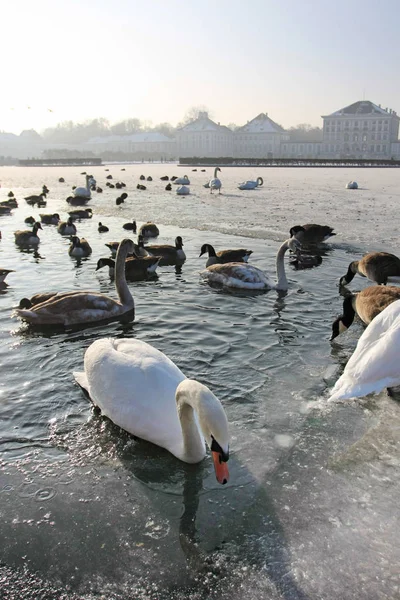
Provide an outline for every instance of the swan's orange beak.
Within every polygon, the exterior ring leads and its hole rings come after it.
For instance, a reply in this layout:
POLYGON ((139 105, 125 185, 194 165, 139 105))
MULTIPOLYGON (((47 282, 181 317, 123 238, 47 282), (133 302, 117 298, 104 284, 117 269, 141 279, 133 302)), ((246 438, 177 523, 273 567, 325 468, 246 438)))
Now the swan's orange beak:
POLYGON ((227 483, 229 479, 229 472, 227 462, 222 461, 222 458, 220 453, 216 451, 211 452, 214 464, 216 478, 219 483, 223 485, 227 483))

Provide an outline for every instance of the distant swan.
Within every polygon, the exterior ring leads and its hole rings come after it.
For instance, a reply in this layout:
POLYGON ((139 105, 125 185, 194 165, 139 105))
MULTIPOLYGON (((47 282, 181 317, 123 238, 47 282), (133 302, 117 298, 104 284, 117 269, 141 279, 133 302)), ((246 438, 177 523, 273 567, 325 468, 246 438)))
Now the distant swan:
POLYGON ((217 177, 217 172, 220 171, 221 173, 221 169, 217 166, 214 171, 214 178, 209 181, 210 194, 211 193, 212 195, 213 190, 218 190, 220 194, 221 190, 222 184, 221 180, 217 177))
POLYGON ((132 320, 134 316, 134 301, 126 282, 125 273, 125 260, 128 254, 133 252, 134 246, 132 240, 124 239, 121 243, 117 252, 115 284, 118 297, 118 301, 98 292, 76 290, 52 296, 47 301, 34 305, 30 310, 16 309, 15 315, 33 325, 60 325, 64 326, 83 325, 111 319, 117 319, 128 313, 132 312, 132 320))
POLYGON ((355 351, 347 363, 344 371, 331 391, 328 401, 333 401, 361 397, 371 393, 378 393, 384 389, 400 385, 400 366, 399 362, 400 340, 400 299, 389 304, 379 315, 377 315, 359 338, 355 351))
POLYGON ((346 184, 346 189, 358 189, 358 183, 354 181, 351 181, 346 184))
POLYGON ((176 194, 179 195, 189 195, 190 193, 190 188, 184 185, 180 185, 176 190, 176 194))
POLYGON ((74 193, 75 200, 81 198, 85 200, 91 199, 90 182, 91 179, 89 175, 85 175, 86 183, 86 187, 79 187, 75 188, 74 193))
POLYGON ((288 290, 288 283, 285 272, 284 259, 284 255, 288 249, 295 251, 301 244, 294 238, 290 238, 281 244, 276 257, 276 266, 277 280, 276 284, 268 274, 255 266, 244 263, 233 262, 222 264, 215 264, 208 267, 199 274, 210 283, 215 283, 234 288, 257 290, 269 289, 288 290))
MULTIPOLYGON (((174 179, 174 183, 180 185, 190 185, 190 181, 187 175, 185 175, 182 177, 174 179)), ((171 180, 173 179, 172 177, 171 180)))
POLYGON ((84 361, 84 372, 75 372, 74 376, 78 384, 87 391, 94 405, 99 407, 104 415, 117 425, 134 435, 166 449, 177 458, 187 463, 199 463, 206 455, 206 441, 211 450, 217 481, 225 485, 229 477, 227 462, 229 458, 229 440, 228 423, 225 412, 219 400, 206 386, 195 380, 187 379, 177 366, 164 354, 146 342, 133 338, 103 338, 93 342, 85 352, 84 361))
POLYGON ((250 190, 254 189, 263 185, 263 179, 259 176, 256 181, 248 180, 238 185, 238 189, 243 190, 250 190))

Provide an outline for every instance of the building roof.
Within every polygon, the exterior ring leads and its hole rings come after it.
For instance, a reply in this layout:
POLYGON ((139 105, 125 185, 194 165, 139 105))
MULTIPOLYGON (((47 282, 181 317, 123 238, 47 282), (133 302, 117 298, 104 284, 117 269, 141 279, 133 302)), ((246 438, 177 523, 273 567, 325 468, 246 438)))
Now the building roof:
POLYGON ((364 116, 369 115, 381 115, 388 116, 392 115, 397 116, 396 112, 388 108, 384 109, 370 101, 362 100, 363 101, 358 101, 331 114, 325 117, 330 117, 350 115, 360 115, 364 116))
POLYGON ((243 133, 284 133, 285 131, 281 126, 268 117, 268 113, 260 113, 260 114, 243 126, 237 129, 236 132, 243 133))
POLYGON ((231 129, 225 126, 222 126, 218 123, 216 123, 209 118, 207 112, 199 112, 198 118, 190 122, 182 127, 178 129, 178 131, 191 132, 215 132, 232 133, 231 129))

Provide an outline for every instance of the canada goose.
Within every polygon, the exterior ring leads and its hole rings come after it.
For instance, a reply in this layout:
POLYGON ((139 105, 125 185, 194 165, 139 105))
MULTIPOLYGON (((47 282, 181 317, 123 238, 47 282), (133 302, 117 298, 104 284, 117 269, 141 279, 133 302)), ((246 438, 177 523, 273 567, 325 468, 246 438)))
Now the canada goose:
POLYGON ((144 191, 147 189, 146 186, 145 186, 141 184, 137 184, 137 189, 144 191))
POLYGON ((147 181, 152 181, 153 180, 151 176, 148 176, 147 179, 147 181))
POLYGON ((24 219, 24 221, 25 223, 33 225, 36 221, 35 217, 31 216, 30 216, 24 219))
POLYGON ((126 230, 130 230, 134 232, 132 233, 136 233, 137 231, 137 225, 135 220, 131 221, 133 222, 124 223, 122 227, 126 230))
POLYGON ((93 212, 91 208, 83 208, 81 209, 77 209, 73 210, 68 213, 73 220, 80 219, 88 218, 92 218, 93 214, 93 212))
POLYGON ((122 204, 123 202, 124 204, 124 199, 122 197, 118 197, 116 200, 116 205, 118 206, 122 204))
POLYGON ((10 198, 14 197, 14 195, 13 191, 9 191, 7 195, 8 195, 9 199, 10 198))
POLYGON ((152 222, 147 222, 143 224, 142 224, 140 228, 138 233, 144 237, 157 237, 159 234, 159 230, 157 226, 152 222))
POLYGON ((67 221, 68 222, 60 222, 57 227, 57 231, 62 235, 67 235, 67 236, 76 234, 77 230, 76 226, 74 225, 72 217, 70 216, 67 221))
POLYGON ((348 362, 343 373, 331 391, 328 401, 334 401, 364 396, 371 393, 378 393, 384 389, 400 385, 399 353, 400 349, 400 301, 393 301, 377 315, 363 333, 359 339, 355 350, 348 362))
POLYGON ((216 253, 216 252, 213 246, 209 244, 203 244, 201 248, 200 257, 206 253, 208 253, 208 259, 206 263, 206 267, 215 264, 220 264, 234 262, 247 262, 252 252, 251 250, 243 249, 222 250, 216 253))
POLYGON ((2 206, 6 206, 12 208, 18 208, 18 204, 17 200, 13 197, 7 200, 3 201, 0 203, 2 206))
POLYGON ((35 246, 39 244, 40 240, 39 236, 37 234, 38 229, 42 229, 40 222, 35 222, 32 230, 19 230, 14 233, 15 239, 15 243, 20 246, 35 246))
POLYGON ((114 177, 110 174, 107 176, 106 175, 106 179, 110 180, 111 179, 114 177))
POLYGON ((169 181, 169 176, 167 175, 160 177, 160 180, 165 181, 169 181))
POLYGON ((42 214, 38 215, 41 217, 41 222, 44 224, 58 225, 59 221, 60 221, 60 217, 58 213, 53 213, 55 214, 42 214))
POLYGON ((43 191, 41 194, 37 195, 32 195, 24 198, 29 205, 33 206, 36 204, 43 204, 44 199, 46 196, 46 195, 43 191))
POLYGON ((101 223, 102 222, 99 222, 98 227, 98 232, 101 233, 108 232, 109 230, 109 228, 101 223))
POLYGON ((115 285, 118 296, 118 301, 101 293, 89 291, 75 291, 56 294, 46 301, 36 305, 29 309, 16 309, 14 315, 34 325, 59 325, 63 326, 82 325, 113 319, 118 319, 129 314, 130 318, 134 319, 134 301, 126 282, 124 265, 127 254, 133 250, 133 240, 126 239, 121 242, 117 255, 115 285))
POLYGON ((159 257, 160 259, 159 265, 162 266, 181 265, 185 262, 186 256, 183 250, 183 242, 181 236, 177 236, 175 240, 175 246, 169 245, 152 245, 144 246, 143 241, 143 237, 139 234, 138 241, 138 246, 133 250, 137 256, 144 256, 149 255, 159 257))
MULTIPOLYGON (((128 257, 125 262, 125 274, 127 279, 131 281, 138 281, 145 280, 151 277, 154 277, 160 259, 157 257, 148 256, 144 257, 128 257)), ((109 266, 109 275, 112 280, 115 274, 115 261, 110 258, 100 258, 97 263, 96 271, 106 266, 109 266)))
POLYGON ((400 276, 400 259, 395 255, 384 252, 372 252, 365 255, 358 261, 354 261, 350 263, 346 274, 340 280, 340 285, 345 285, 351 282, 354 277, 357 273, 379 284, 385 284, 389 281, 396 281, 400 276))
POLYGON ((115 187, 116 189, 120 189, 122 188, 122 184, 120 182, 116 182, 115 187))
POLYGON ((0 216, 4 215, 8 215, 11 214, 11 207, 7 206, 0 205, 0 216))
POLYGON ((85 238, 80 238, 76 236, 71 236, 71 243, 69 247, 68 254, 73 257, 78 258, 87 257, 92 253, 92 249, 89 244, 85 238))
POLYGON ((103 189, 102 188, 98 186, 96 189, 97 194, 98 193, 102 193, 103 191, 103 189))
POLYGON ((333 228, 328 226, 315 224, 306 224, 301 226, 297 225, 290 229, 290 235, 295 238, 299 240, 301 244, 318 244, 326 241, 330 237, 337 234, 333 232, 333 228))
POLYGON ((343 302, 343 314, 334 321, 332 325, 332 332, 331 341, 350 327, 354 319, 355 313, 357 313, 361 320, 367 325, 383 310, 390 304, 395 301, 400 299, 400 288, 395 286, 378 286, 368 287, 357 293, 346 296, 343 302))
POLYGON ((1 268, 0 269, 0 284, 3 284, 8 274, 15 271, 11 269, 1 268))
POLYGON ((217 481, 223 485, 228 482, 229 474, 227 463, 229 456, 229 427, 225 412, 218 398, 204 385, 192 379, 188 379, 166 355, 144 341, 132 338, 104 338, 94 341, 85 352, 83 372, 74 372, 75 381, 87 392, 94 405, 117 425, 136 436, 164 448, 180 460, 190 464, 200 462, 206 455, 206 443, 210 447, 217 481))
POLYGON ((295 238, 291 238, 282 243, 278 251, 276 257, 276 266, 277 282, 275 283, 269 275, 260 269, 246 263, 234 262, 212 265, 200 272, 201 277, 211 283, 215 283, 232 288, 259 290, 271 289, 284 290, 288 290, 288 283, 285 272, 284 259, 284 255, 288 249, 294 251, 300 246, 300 242, 295 238))
POLYGON ((172 185, 169 183, 168 183, 165 188, 166 191, 171 191, 172 189, 172 185))
POLYGON ((42 192, 46 195, 48 194, 50 190, 49 189, 45 184, 42 187, 42 192))

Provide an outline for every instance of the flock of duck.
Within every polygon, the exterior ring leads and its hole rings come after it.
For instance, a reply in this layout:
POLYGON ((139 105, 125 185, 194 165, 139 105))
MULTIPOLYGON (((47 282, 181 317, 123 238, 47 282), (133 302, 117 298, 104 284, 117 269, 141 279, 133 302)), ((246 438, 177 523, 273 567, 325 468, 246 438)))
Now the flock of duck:
MULTIPOLYGON (((75 379, 105 416, 130 433, 165 448, 182 461, 195 464, 205 457, 207 444, 211 450, 217 481, 222 484, 228 482, 229 436, 228 420, 221 403, 209 388, 197 381, 188 379, 166 355, 144 341, 130 338, 114 339, 102 338, 93 342, 84 354, 84 371, 74 373, 75 379)), ((358 343, 354 353, 331 392, 330 401, 361 396, 400 384, 400 369, 397 353, 400 346, 400 288, 389 284, 393 281, 400 282, 400 258, 387 252, 371 252, 358 261, 350 262, 347 273, 340 278, 340 289, 344 296, 343 314, 333 322, 331 341, 350 327, 356 314, 367 326, 358 343), (358 273, 376 283, 354 295, 346 287, 358 273)), ((174 245, 148 244, 148 239, 160 235, 156 223, 148 222, 137 228, 136 220, 123 225, 124 229, 138 235, 137 241, 127 238, 106 244, 113 257, 98 258, 96 269, 108 267, 110 276, 115 279, 116 299, 96 291, 45 292, 22 300, 14 315, 34 326, 82 326, 121 318, 131 320, 135 317, 134 301, 126 279, 138 280, 152 277, 159 265, 182 265, 186 260, 182 238, 178 235, 174 245)), ((330 226, 316 224, 305 224, 291 227, 288 238, 279 247, 276 257, 276 282, 268 273, 248 263, 253 251, 243 248, 216 251, 209 243, 200 248, 200 256, 208 255, 206 265, 200 274, 204 281, 221 286, 251 290, 288 290, 284 259, 288 249, 300 261, 303 249, 310 249, 324 243, 336 234, 330 226)), ((89 256, 92 250, 87 240, 78 237, 75 220, 93 217, 92 209, 83 206, 69 212, 68 220, 62 221, 58 213, 40 214, 41 222, 31 218, 26 219, 33 229, 14 231, 15 243, 22 247, 37 247, 40 241, 38 234, 42 223, 56 226, 60 236, 70 236, 69 254, 73 257, 89 256)), ((76 188, 74 198, 81 198, 84 205, 98 184, 86 174, 86 187, 76 188)), ((26 202, 42 206, 48 191, 45 187, 40 195, 26 198, 26 202)), ((209 186, 212 191, 218 188, 217 167, 209 186)), ((4 281, 10 270, 0 268, 0 284, 4 281)), ((103 233, 109 229, 99 223, 98 232, 103 233)))

